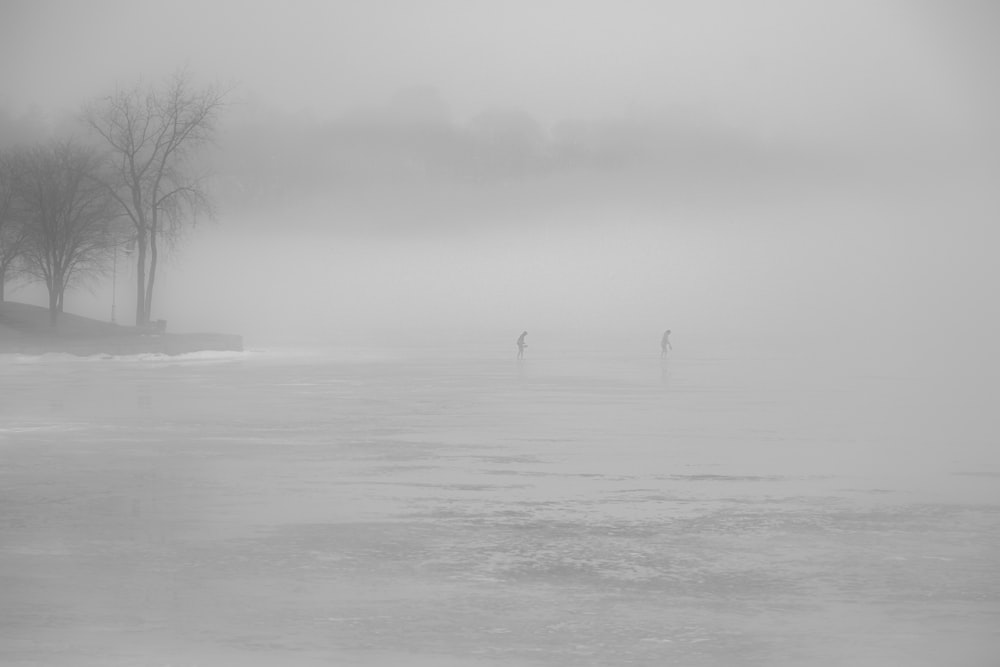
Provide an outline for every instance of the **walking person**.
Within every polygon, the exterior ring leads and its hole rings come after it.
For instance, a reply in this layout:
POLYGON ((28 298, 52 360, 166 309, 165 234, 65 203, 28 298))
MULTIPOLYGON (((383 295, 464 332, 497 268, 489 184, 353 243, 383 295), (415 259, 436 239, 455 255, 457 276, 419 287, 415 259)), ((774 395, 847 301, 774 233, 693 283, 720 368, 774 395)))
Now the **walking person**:
POLYGON ((517 359, 523 359, 524 354, 524 350, 527 346, 525 339, 528 332, 524 330, 520 335, 517 340, 516 344, 518 349, 517 355, 517 359))
POLYGON ((672 350, 672 345, 670 342, 669 337, 672 331, 668 329, 664 333, 661 339, 661 358, 667 354, 668 350, 672 350))

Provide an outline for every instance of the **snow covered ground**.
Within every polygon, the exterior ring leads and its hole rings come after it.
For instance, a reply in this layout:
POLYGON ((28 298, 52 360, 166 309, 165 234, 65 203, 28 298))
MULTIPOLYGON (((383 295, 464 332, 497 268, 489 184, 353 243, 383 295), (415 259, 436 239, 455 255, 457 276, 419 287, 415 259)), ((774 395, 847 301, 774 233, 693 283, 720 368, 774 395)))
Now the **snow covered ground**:
POLYGON ((591 356, 580 351, 546 357, 533 349, 524 363, 491 351, 341 350, 259 351, 166 357, 0 356, 0 665, 377 665, 982 666, 1000 660, 1000 452, 993 408, 995 376, 906 366, 876 368, 843 360, 737 354, 591 356))

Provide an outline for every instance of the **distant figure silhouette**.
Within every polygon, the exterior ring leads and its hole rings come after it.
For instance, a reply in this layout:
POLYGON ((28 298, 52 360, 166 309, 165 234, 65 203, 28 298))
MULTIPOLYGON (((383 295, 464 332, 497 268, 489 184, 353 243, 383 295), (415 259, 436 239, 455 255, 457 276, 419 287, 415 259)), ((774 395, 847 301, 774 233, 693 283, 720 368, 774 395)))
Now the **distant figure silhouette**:
POLYGON ((527 343, 525 342, 525 338, 528 332, 524 331, 518 338, 516 343, 518 348, 517 359, 523 359, 524 354, 524 350, 527 346, 527 343))
POLYGON ((661 357, 665 356, 668 350, 672 350, 672 346, 670 342, 669 337, 671 332, 668 328, 664 333, 661 339, 661 357))

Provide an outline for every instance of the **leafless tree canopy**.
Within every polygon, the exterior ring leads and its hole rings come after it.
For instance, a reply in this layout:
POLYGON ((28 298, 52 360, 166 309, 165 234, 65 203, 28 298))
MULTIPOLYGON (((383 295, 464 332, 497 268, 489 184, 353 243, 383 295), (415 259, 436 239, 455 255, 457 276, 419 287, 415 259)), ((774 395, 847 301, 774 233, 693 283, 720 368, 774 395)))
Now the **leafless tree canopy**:
POLYGON ((111 245, 109 230, 114 212, 109 194, 96 178, 101 165, 99 153, 94 149, 69 142, 58 142, 36 147, 18 154, 12 164, 14 199, 23 217, 24 231, 22 250, 25 271, 45 283, 49 294, 50 323, 54 326, 62 309, 65 290, 74 282, 102 269, 111 245))
POLYGON ((5 285, 7 280, 15 276, 19 267, 18 263, 24 252, 28 228, 25 223, 23 213, 16 204, 14 181, 15 174, 12 153, 0 153, 0 303, 5 299, 5 285))
POLYGON ((136 87, 118 90, 114 95, 100 99, 85 109, 85 120, 111 151, 111 171, 102 181, 130 223, 137 250, 137 294, 136 325, 146 325, 150 320, 157 266, 161 240, 169 243, 176 239, 185 224, 193 221, 199 212, 210 212, 210 200, 197 175, 191 172, 189 159, 195 150, 213 138, 218 114, 225 100, 226 91, 216 86, 196 88, 187 72, 176 73, 163 87, 136 87))

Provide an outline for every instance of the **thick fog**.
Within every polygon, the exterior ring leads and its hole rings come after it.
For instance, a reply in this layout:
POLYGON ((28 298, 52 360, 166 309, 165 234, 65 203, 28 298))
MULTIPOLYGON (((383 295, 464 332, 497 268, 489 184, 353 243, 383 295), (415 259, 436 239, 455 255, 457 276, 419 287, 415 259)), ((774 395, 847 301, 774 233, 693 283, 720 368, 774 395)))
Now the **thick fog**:
MULTIPOLYGON (((37 310, 3 303, 0 323, 0 663, 62 665, 819 665, 987 665, 1000 656, 1000 459, 996 445, 1000 262, 1000 3, 988 0, 214 0, 0 0, 0 176, 21 175, 20 189, 0 187, 37 225, 0 227, 0 251, 21 228, 39 232, 50 200, 67 200, 54 175, 79 174, 47 158, 7 163, 7 148, 57 139, 104 145, 86 132, 82 105, 115 105, 117 92, 169 81, 191 84, 211 120, 215 91, 226 91, 210 141, 178 157, 213 199, 172 243, 162 236, 151 309, 136 305, 136 226, 114 229, 102 208, 87 208, 94 271, 65 293, 65 312, 144 327, 129 334, 60 316, 58 335, 22 338, 37 310), (148 336, 159 319, 169 332, 241 334, 243 352, 226 336, 148 336)), ((9 279, 3 298, 46 306, 45 286, 9 279)))
MULTIPOLYGON (((137 78, 151 81, 184 64, 200 78, 235 86, 216 144, 203 160, 214 172, 217 219, 198 221, 159 269, 153 312, 174 330, 241 332, 250 344, 276 342, 419 345, 465 343, 507 346, 525 328, 538 348, 601 344, 655 350, 660 331, 671 327, 683 345, 745 344, 778 348, 804 343, 916 352, 944 344, 970 350, 999 333, 992 288, 1000 279, 991 251, 997 244, 997 50, 991 37, 998 16, 991 3, 959 2, 737 3, 297 3, 271 7, 174 5, 167 15, 149 3, 5 3, 0 30, 5 141, 69 124, 79 104, 137 78)), ((111 312, 111 275, 67 296, 67 309, 104 319, 111 312)), ((117 321, 133 318, 134 272, 123 255, 114 273, 117 321)), ((38 299, 38 287, 14 287, 11 298, 38 299)))

